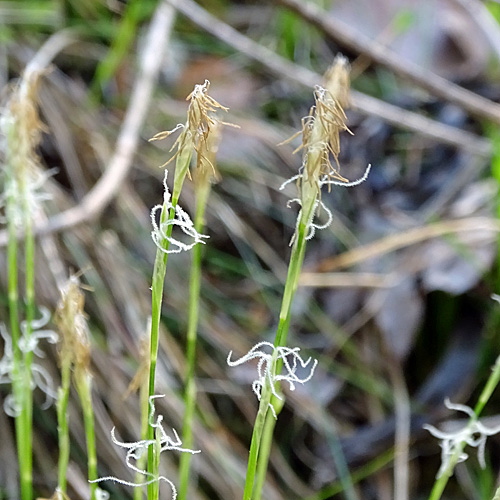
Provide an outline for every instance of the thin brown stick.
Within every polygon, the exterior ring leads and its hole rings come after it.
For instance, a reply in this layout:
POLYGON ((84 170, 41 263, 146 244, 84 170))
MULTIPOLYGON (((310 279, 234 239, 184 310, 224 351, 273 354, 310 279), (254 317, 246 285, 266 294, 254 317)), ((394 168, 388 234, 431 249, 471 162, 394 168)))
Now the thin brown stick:
MULTIPOLYGON (((119 191, 131 168, 133 157, 137 148, 140 133, 143 123, 148 111, 153 91, 160 69, 163 60, 162 55, 171 31, 175 13, 173 8, 165 2, 162 2, 153 17, 145 45, 145 50, 141 57, 139 72, 132 94, 130 102, 116 145, 115 150, 108 167, 97 183, 86 195, 79 204, 49 219, 47 224, 35 228, 35 234, 39 235, 62 230, 97 217, 119 191)), ((7 233, 3 230, 0 234, 0 246, 5 246, 7 241, 7 233)))
POLYGON ((392 358, 387 365, 393 389, 394 399, 395 424, 394 467, 394 481, 393 494, 392 498, 400 500, 409 500, 409 455, 411 431, 410 426, 411 413, 410 400, 400 360, 391 354, 392 358))
POLYGON ((446 220, 420 227, 412 228, 406 231, 385 237, 368 244, 353 249, 337 256, 323 260, 314 270, 318 272, 330 272, 337 269, 349 267, 369 259, 374 258, 417 243, 426 240, 450 234, 465 232, 476 231, 491 232, 496 233, 500 232, 500 222, 496 219, 485 217, 471 217, 462 219, 450 220, 446 220))
POLYGON ((174 13, 170 6, 164 1, 158 8, 151 23, 145 46, 145 50, 141 57, 141 61, 138 79, 134 87, 129 106, 117 142, 114 153, 105 172, 89 193, 85 196, 80 204, 50 219, 51 230, 56 231, 75 225, 95 217, 103 210, 119 191, 132 165, 133 157, 137 148, 140 132, 150 104, 152 94, 163 59, 162 55, 173 24, 174 13))
POLYGON ((340 45, 358 53, 367 55, 374 61, 388 68, 396 74, 418 85, 432 94, 458 105, 477 117, 485 118, 500 125, 500 104, 495 103, 463 88, 411 62, 400 57, 389 48, 374 40, 367 37, 361 32, 352 30, 349 26, 330 15, 313 3, 302 0, 276 0, 282 5, 292 10, 308 21, 316 26, 340 45))
POLYGON ((484 3, 478 0, 453 0, 457 5, 467 13, 482 31, 488 40, 498 59, 500 60, 500 27, 484 3))
MULTIPOLYGON (((206 31, 248 57, 258 62, 274 73, 311 88, 322 82, 322 77, 317 73, 288 61, 242 34, 210 14, 192 0, 166 0, 180 12, 206 31)), ((476 155, 487 157, 491 156, 492 150, 490 142, 473 134, 445 125, 423 116, 400 108, 359 92, 351 91, 351 98, 352 109, 361 113, 376 116, 390 123, 396 127, 412 131, 421 135, 468 151, 476 155)))
POLYGON ((330 273, 324 272, 320 273, 304 272, 300 274, 299 285, 302 286, 320 288, 389 288, 396 285, 399 282, 397 274, 386 274, 363 272, 334 272, 330 273))

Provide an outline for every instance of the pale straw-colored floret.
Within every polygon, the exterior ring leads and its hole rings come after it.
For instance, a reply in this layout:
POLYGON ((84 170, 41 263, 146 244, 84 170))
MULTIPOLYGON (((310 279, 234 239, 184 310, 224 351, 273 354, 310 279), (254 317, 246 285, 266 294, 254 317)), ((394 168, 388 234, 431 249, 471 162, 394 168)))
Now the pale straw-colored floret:
POLYGON ((454 458, 456 463, 464 462, 468 458, 468 454, 462 450, 465 445, 477 448, 478 461, 482 468, 486 468, 485 455, 485 448, 487 437, 496 434, 500 432, 500 426, 492 428, 488 428, 480 422, 472 409, 465 405, 452 403, 446 398, 445 405, 448 409, 462 412, 468 415, 470 419, 464 427, 456 431, 442 431, 428 424, 422 426, 427 430, 435 437, 441 440, 439 444, 442 450, 441 455, 442 464, 437 474, 437 479, 449 468, 451 459, 454 458))
POLYGON ((346 124, 346 116, 343 109, 348 105, 349 79, 347 60, 341 56, 336 58, 332 67, 326 74, 324 86, 316 86, 314 93, 315 103, 308 116, 302 119, 302 130, 289 139, 285 143, 302 133, 302 143, 294 152, 303 151, 303 160, 299 173, 283 183, 280 189, 284 189, 289 184, 295 181, 300 195, 291 201, 298 203, 301 207, 297 217, 296 228, 290 244, 293 244, 297 237, 300 225, 305 225, 307 239, 313 238, 316 230, 328 227, 333 218, 330 212, 321 201, 321 188, 326 185, 329 189, 333 186, 351 187, 356 186, 365 181, 372 166, 368 165, 362 177, 354 181, 350 181, 340 174, 340 166, 338 158, 340 153, 340 144, 339 133, 345 131, 351 133, 346 124), (327 214, 327 222, 323 224, 314 224, 314 219, 319 209, 325 210, 327 214))
POLYGON ((51 197, 42 189, 46 181, 54 173, 54 169, 45 171, 41 168, 37 150, 43 128, 37 109, 37 92, 40 76, 43 72, 36 71, 25 73, 16 85, 12 86, 7 92, 8 98, 5 104, 0 110, 0 148, 3 152, 2 163, 2 175, 0 181, 4 185, 0 197, 0 211, 5 212, 0 222, 6 222, 7 218, 16 227, 21 228, 25 226, 27 217, 33 218, 39 209, 42 202, 47 201, 51 197))
MULTIPOLYGON (((125 460, 126 466, 136 473, 144 475, 146 480, 140 483, 125 480, 112 476, 103 477, 89 482, 94 483, 105 481, 113 481, 127 486, 140 487, 161 481, 168 483, 172 490, 172 500, 175 500, 177 496, 177 491, 175 486, 171 480, 163 476, 156 476, 152 473, 138 467, 136 463, 147 451, 149 447, 156 445, 156 440, 141 440, 133 442, 123 442, 116 439, 114 426, 111 431, 111 438, 114 444, 127 450, 125 460)), ((166 451, 175 451, 193 454, 199 453, 202 451, 182 448, 182 442, 174 428, 172 430, 174 437, 168 436, 162 425, 163 415, 157 415, 155 423, 154 416, 155 412, 154 399, 164 397, 164 395, 154 395, 149 398, 150 412, 149 423, 159 435, 160 453, 166 451)))
POLYGON ((201 234, 197 232, 190 217, 178 204, 174 207, 170 200, 170 194, 167 183, 167 178, 168 172, 166 169, 163 183, 164 185, 164 201, 163 205, 157 205, 152 208, 151 213, 151 218, 153 229, 151 235, 154 243, 163 253, 178 253, 189 250, 199 243, 205 243, 204 239, 209 238, 209 236, 201 234), (169 234, 169 226, 177 226, 190 240, 187 244, 169 234), (157 213, 168 215, 164 221, 160 220, 159 225, 156 221, 157 213), (169 219, 168 214, 172 208, 175 212, 175 217, 169 219), (169 243, 168 248, 165 248, 165 242, 169 243))
MULTIPOLYGON (((41 319, 35 319, 31 324, 31 333, 28 337, 27 324, 23 321, 21 324, 21 330, 23 334, 19 340, 19 348, 23 354, 31 353, 38 358, 44 358, 44 353, 39 349, 38 345, 41 340, 45 340, 52 344, 58 343, 58 335, 52 330, 44 329, 50 318, 50 312, 45 308, 40 308, 41 315, 41 319)), ((36 362, 32 362, 31 367, 31 391, 38 389, 44 393, 45 397, 45 401, 42 407, 47 409, 57 398, 57 394, 54 388, 52 379, 48 371, 42 366, 36 362)), ((8 332, 6 326, 0 322, 0 335, 4 342, 4 352, 0 362, 0 384, 12 384, 14 380, 14 355, 11 337, 8 332)), ((9 394, 4 401, 4 410, 6 414, 12 417, 20 415, 21 407, 18 401, 16 401, 14 394, 9 394)))
POLYGON ((154 141, 161 140, 168 137, 178 130, 183 130, 172 146, 170 151, 177 148, 176 153, 166 162, 161 166, 164 167, 171 163, 177 156, 181 156, 188 151, 194 150, 198 153, 197 164, 198 167, 202 166, 206 159, 201 153, 207 149, 207 142, 213 128, 219 123, 226 125, 235 126, 231 124, 219 121, 214 114, 218 109, 226 111, 229 110, 207 94, 211 83, 206 79, 204 83, 195 85, 193 92, 185 99, 190 101, 187 116, 187 122, 184 124, 179 124, 171 130, 160 132, 149 140, 154 141))
MULTIPOLYGON (((280 400, 283 398, 277 393, 276 382, 287 381, 291 391, 295 390, 295 383, 303 384, 311 379, 318 362, 315 359, 307 376, 300 378, 297 372, 299 365, 302 369, 308 367, 313 358, 309 357, 305 362, 300 355, 300 348, 278 347, 269 342, 264 341, 257 344, 244 356, 234 361, 231 361, 232 351, 229 352, 227 359, 228 365, 232 367, 242 364, 253 359, 258 359, 257 370, 258 377, 252 383, 252 389, 260 402, 262 394, 262 389, 268 385, 273 395, 280 400), (285 373, 281 374, 275 374, 274 371, 276 364, 281 359, 285 373), (271 353, 266 353, 262 348, 267 348, 271 349, 271 353)), ((274 408, 270 402, 269 406, 276 419, 276 413, 274 408)))
MULTIPOLYGON (((307 241, 313 238, 317 229, 325 229, 330 226, 333 220, 333 215, 330 209, 326 207, 326 206, 319 197, 315 201, 309 219, 306 224, 308 231, 306 238, 307 241), (326 222, 322 224, 318 224, 313 221, 318 214, 320 208, 325 212, 327 218, 326 222)), ((362 177, 353 181, 339 181, 325 174, 318 184, 320 188, 325 185, 336 185, 344 187, 351 187, 359 185, 367 179, 372 165, 369 164, 366 169, 362 177)), ((283 183, 279 189, 282 190, 289 184, 302 178, 302 174, 297 174, 283 183)), ((296 226, 294 236, 290 242, 291 246, 297 233, 302 214, 302 209, 300 209, 296 221, 296 226)), ((287 206, 289 209, 292 203, 297 203, 302 207, 302 200, 299 198, 293 198, 287 202, 287 206)))

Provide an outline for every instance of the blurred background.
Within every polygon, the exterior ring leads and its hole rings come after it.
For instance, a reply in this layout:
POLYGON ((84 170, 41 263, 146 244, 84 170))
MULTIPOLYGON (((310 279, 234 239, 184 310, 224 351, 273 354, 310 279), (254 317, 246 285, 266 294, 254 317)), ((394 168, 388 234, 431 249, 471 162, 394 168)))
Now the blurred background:
MULTIPOLYGON (((214 187, 208 207, 197 368, 198 403, 194 443, 204 453, 194 456, 191 499, 232 500, 242 496, 248 450, 258 403, 249 386, 255 377, 254 366, 227 367, 228 351, 240 356, 261 340, 273 341, 297 211, 286 202, 295 196, 293 184, 279 192, 280 185, 300 168, 299 138, 284 146, 277 145, 298 131, 313 102, 313 89, 338 53, 344 54, 352 65, 352 107, 346 111, 351 132, 341 137, 341 174, 355 180, 371 164, 369 180, 356 188, 324 191, 322 200, 335 216, 332 224, 309 241, 301 283, 295 299, 289 342, 320 361, 313 380, 291 392, 285 388, 286 402, 277 424, 264 498, 274 500, 427 498, 440 465, 440 447, 422 426, 465 417, 445 409, 444 398, 473 407, 500 349, 500 307, 490 296, 500 292, 498 183, 500 179, 500 4, 490 0, 324 0, 260 2, 219 0, 160 2, 156 0, 21 0, 0 2, 0 88, 7 89, 43 45, 52 64, 39 83, 39 110, 46 129, 38 152, 44 169, 58 169, 45 185, 51 197, 35 220, 42 233, 38 239, 36 303, 53 311, 68 273, 83 270, 88 319, 92 334, 92 365, 99 473, 132 480, 121 450, 112 444, 109 432, 114 425, 125 442, 140 438, 138 395, 130 385, 141 364, 141 341, 147 334, 152 266, 156 249, 150 237, 150 208, 162 200, 163 165, 175 138, 148 144, 149 137, 185 121, 186 98, 195 84, 210 80, 210 95, 231 110, 222 118, 241 127, 225 128, 217 159, 221 180, 214 187), (408 492, 394 493, 394 472, 408 476, 408 492)), ((182 429, 189 254, 169 257, 157 378, 160 392, 167 396, 157 404, 168 428, 182 429)), ((42 411, 43 395, 35 394, 34 486, 41 497, 51 497, 57 482, 57 426, 55 406, 42 411)), ((459 465, 443 499, 491 499, 498 484, 499 438, 490 437, 483 470, 473 449, 469 461, 459 465)), ((84 433, 78 398, 70 399, 71 458, 68 479, 71 500, 88 498, 84 433)), ((0 411, 0 498, 17 498, 17 485, 13 421, 0 411)), ((5 246, 0 249, 0 320, 7 322, 5 246)), ((42 363, 59 383, 56 347, 48 346, 42 363)), ((176 483, 178 455, 163 456, 164 473, 176 483)), ((104 482, 113 499, 131 499, 132 489, 104 482)), ((483 413, 499 424, 500 399, 495 393, 483 413)), ((187 180, 180 204, 193 214, 193 186, 187 180)), ((0 398, 5 398, 11 388, 1 385, 0 398)))

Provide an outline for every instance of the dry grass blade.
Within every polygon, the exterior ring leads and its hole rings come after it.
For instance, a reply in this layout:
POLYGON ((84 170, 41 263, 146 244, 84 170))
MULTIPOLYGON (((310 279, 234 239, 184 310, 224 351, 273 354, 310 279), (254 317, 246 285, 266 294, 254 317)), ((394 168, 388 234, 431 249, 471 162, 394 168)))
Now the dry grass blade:
POLYGON ((495 233, 500 232, 500 220, 484 217, 472 217, 463 219, 441 221, 422 227, 413 228, 406 231, 385 237, 373 242, 346 252, 337 256, 323 260, 319 265, 315 266, 316 271, 330 271, 351 266, 369 259, 374 258, 410 245, 433 238, 455 233, 474 231, 491 232, 495 233))

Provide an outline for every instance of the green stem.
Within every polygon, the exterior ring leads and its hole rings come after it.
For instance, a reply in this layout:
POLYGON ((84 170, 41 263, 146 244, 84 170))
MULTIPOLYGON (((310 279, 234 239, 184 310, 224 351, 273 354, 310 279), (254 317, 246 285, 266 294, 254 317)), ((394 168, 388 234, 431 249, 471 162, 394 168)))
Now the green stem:
POLYGON ((57 409, 58 429, 59 450, 58 473, 58 485, 60 490, 66 494, 66 486, 67 482, 66 478, 70 451, 68 422, 67 415, 67 411, 69 396, 71 369, 71 359, 63 359, 61 369, 61 386, 58 391, 57 409))
MULTIPOLYGON (((146 440, 148 436, 149 407, 148 398, 148 380, 144 378, 145 383, 141 383, 140 388, 141 423, 141 439, 146 440)), ((144 470, 146 463, 147 456, 144 454, 137 460, 137 469, 144 470)), ((134 492, 133 496, 134 500, 142 500, 143 496, 143 492, 142 488, 134 488, 134 492)), ((137 472, 135 482, 139 483, 143 481, 143 474, 137 472)))
MULTIPOLYGON (((470 419, 469 426, 478 419, 480 414, 500 381, 500 355, 496 361, 492 372, 489 377, 474 409, 475 417, 470 419)), ((463 441, 460 446, 458 446, 451 457, 450 457, 448 465, 439 478, 435 482, 428 500, 439 500, 444 490, 449 479, 453 474, 454 469, 465 445, 463 441)))
MULTIPOLYGON (((294 244, 292 250, 285 287, 283 295, 278 327, 275 340, 274 347, 281 347, 286 345, 288 334, 291 315, 291 307, 294 296, 298 286, 298 282, 301 269, 305 254, 308 214, 303 210, 294 244)), ((261 442, 267 413, 272 394, 271 388, 267 383, 262 389, 262 394, 258 412, 253 430, 252 436, 244 491, 243 500, 251 500, 255 477, 257 464, 259 457, 259 449, 261 442)), ((273 355, 272 368, 274 374, 281 372, 283 360, 276 360, 276 350, 273 355)))
MULTIPOLYGON (((150 349, 150 363, 149 376, 148 397, 155 395, 155 376, 157 360, 159 339, 159 329, 161 314, 161 309, 163 294, 164 281, 168 254, 165 253, 158 249, 156 255, 153 272, 152 287, 152 307, 151 326, 150 349)), ((148 447, 148 472, 154 473, 154 446, 148 447)), ((158 495, 154 496, 154 484, 149 484, 147 488, 148 494, 148 500, 158 500, 158 495)), ((154 428, 148 424, 148 440, 154 440, 154 428)), ((169 244, 166 240, 163 247, 168 249, 169 244)), ((162 209, 162 218, 166 210, 162 209)))
MULTIPOLYGON (((190 449, 193 443, 193 434, 192 429, 194 416, 196 393, 195 371, 197 334, 199 315, 199 305, 201 282, 202 245, 196 245, 193 249, 191 271, 190 275, 189 310, 187 334, 187 370, 184 400, 185 404, 185 410, 183 422, 182 441, 184 447, 190 449)), ((197 200, 194 224, 197 233, 203 233, 206 206, 210 190, 210 179, 197 179, 196 185, 196 196, 197 200)), ((187 496, 191 458, 191 453, 181 453, 179 472, 180 479, 179 500, 185 500, 187 496)))
MULTIPOLYGON (((77 367, 75 373, 75 381, 83 412, 86 441, 87 446, 88 468, 88 481, 94 481, 98 478, 97 473, 97 464, 94 423, 94 413, 92 404, 91 389, 91 375, 83 369, 77 367)), ((96 500, 96 491, 98 487, 98 483, 90 483, 91 500, 96 500)))
MULTIPOLYGON (((159 337, 159 332, 164 285, 168 255, 168 251, 170 244, 168 238, 172 233, 173 225, 169 225, 167 229, 167 237, 161 243, 163 251, 158 248, 156 254, 153 272, 152 283, 152 307, 151 322, 150 345, 150 360, 148 394, 148 399, 155 395, 155 376, 158 353, 159 337)), ((167 219, 172 221, 175 217, 175 208, 177 205, 184 179, 192 157, 192 150, 188 153, 178 154, 176 165, 173 190, 171 203, 172 207, 167 215, 167 206, 163 204, 160 217, 160 224, 164 223, 167 219)), ((154 475, 154 446, 148 447, 148 472, 154 475)), ((147 486, 147 496, 148 500, 158 500, 158 493, 154 482, 147 486)), ((148 424, 148 440, 155 440, 155 435, 154 428, 148 424)))
MULTIPOLYGON (((277 421, 271 411, 267 413, 262 436, 257 465, 256 475, 254 487, 254 500, 260 500, 262 496, 262 492, 265 481, 272 444, 274 429, 277 421)), ((278 416, 284 404, 284 401, 272 396, 271 402, 278 416)))
MULTIPOLYGON (((25 299, 26 303, 25 312, 25 331, 23 334, 27 346, 32 335, 32 327, 35 311, 34 288, 35 246, 32 225, 31 213, 27 197, 27 188, 24 186, 23 207, 22 205, 24 223, 23 223, 25 234, 24 246, 25 256, 25 299)), ((32 494, 32 466, 33 460, 32 456, 33 396, 31 384, 33 351, 28 349, 24 356, 24 365, 23 402, 24 400, 22 411, 24 422, 24 444, 25 476, 24 480, 30 492, 30 498, 32 494)), ((26 178, 22 180, 26 183, 26 178)))
MULTIPOLYGON (((19 310, 18 283, 18 268, 17 259, 18 251, 17 234, 15 222, 15 216, 12 212, 14 209, 15 200, 11 200, 9 195, 7 202, 8 238, 8 299, 13 355, 12 387, 14 400, 15 404, 24 407, 23 391, 24 377, 21 369, 23 362, 23 356, 19 346, 20 337, 19 310)), ((20 475, 21 495, 22 500, 32 500, 32 495, 31 476, 28 465, 30 460, 26 455, 26 447, 27 435, 25 431, 25 415, 22 410, 15 418, 16 440, 20 475)))
POLYGON ((276 348, 286 346, 291 315, 291 305, 298 286, 298 281, 304 258, 306 245, 306 229, 305 224, 299 224, 299 228, 297 238, 292 250, 288 271, 279 318, 279 322, 274 344, 276 348))
POLYGON ((266 390, 269 384, 267 384, 262 390, 262 394, 253 430, 250 448, 244 492, 243 496, 243 500, 252 500, 252 491, 253 491, 260 445, 267 415, 272 394, 271 390, 266 390))

